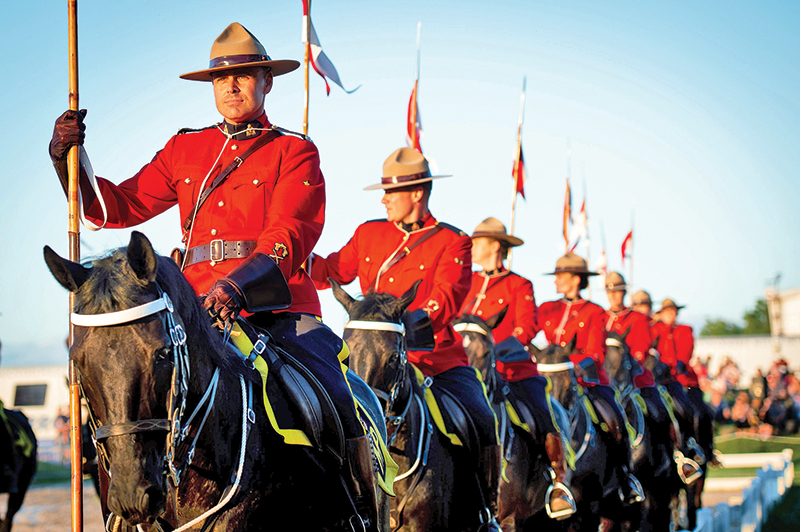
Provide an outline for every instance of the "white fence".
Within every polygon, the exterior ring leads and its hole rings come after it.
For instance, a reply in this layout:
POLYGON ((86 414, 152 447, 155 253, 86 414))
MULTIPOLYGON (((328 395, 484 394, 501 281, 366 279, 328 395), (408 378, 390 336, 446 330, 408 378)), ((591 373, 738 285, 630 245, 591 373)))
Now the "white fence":
POLYGON ((779 502, 794 480, 794 469, 791 449, 786 449, 780 453, 761 453, 730 455, 723 455, 723 464, 729 467, 761 467, 756 476, 742 492, 742 504, 732 506, 726 503, 719 503, 713 508, 704 508, 697 511, 697 525, 694 532, 760 532, 762 524, 775 504, 779 502))

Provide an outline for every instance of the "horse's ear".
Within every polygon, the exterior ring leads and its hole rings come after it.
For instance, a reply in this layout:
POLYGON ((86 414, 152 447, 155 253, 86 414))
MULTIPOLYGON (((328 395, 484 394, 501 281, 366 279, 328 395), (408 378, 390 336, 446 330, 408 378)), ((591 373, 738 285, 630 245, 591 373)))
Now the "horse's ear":
POLYGON ((352 297, 342 288, 338 282, 331 278, 327 279, 331 285, 332 291, 335 297, 343 306, 349 314, 351 308, 353 304, 356 300, 352 297))
POLYGON ((400 316, 416 298, 417 290, 422 281, 421 279, 415 282, 408 290, 394 301, 393 306, 396 316, 400 316))
POLYGON ((139 279, 148 283, 154 282, 156 278, 157 262, 157 257, 152 245, 145 235, 137 231, 133 231, 127 249, 127 256, 130 267, 139 279))
POLYGON ((491 329, 495 329, 502 321, 506 315, 508 310, 508 306, 506 306, 493 316, 487 319, 486 322, 487 326, 491 329))
POLYGON ((576 335, 565 345, 564 349, 568 354, 572 354, 575 350, 575 347, 577 343, 577 335, 576 335))
POLYGON ((537 347, 537 346, 532 343, 528 343, 526 347, 533 357, 534 361, 538 361, 539 360, 541 356, 543 351, 537 347))
POLYGON ((47 265, 52 274, 59 283, 66 289, 71 292, 76 292, 88 278, 91 270, 79 264, 68 260, 61 257, 48 246, 44 246, 44 258, 47 265))
POLYGON ((629 327, 629 328, 619 335, 622 342, 625 343, 627 337, 631 331, 631 327, 629 327))

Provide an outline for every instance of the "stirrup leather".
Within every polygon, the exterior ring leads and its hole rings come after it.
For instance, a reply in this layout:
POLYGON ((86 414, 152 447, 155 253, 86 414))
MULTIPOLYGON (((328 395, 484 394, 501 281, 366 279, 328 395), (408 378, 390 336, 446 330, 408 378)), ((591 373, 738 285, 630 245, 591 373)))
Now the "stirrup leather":
POLYGON ((545 509, 549 518, 557 520, 562 520, 574 514, 577 510, 575 501, 573 495, 569 489, 564 483, 557 481, 555 471, 549 467, 549 471, 552 483, 548 488, 545 495, 545 509), (558 511, 553 511, 550 504, 553 493, 556 489, 562 490, 566 495, 566 499, 570 504, 570 508, 558 511))
MULTIPOLYGON (((640 482, 633 474, 629 473, 628 477, 632 497, 628 502, 631 504, 640 503, 644 502, 645 496, 643 488, 640 482)), ((620 489, 620 496, 622 494, 620 489)))

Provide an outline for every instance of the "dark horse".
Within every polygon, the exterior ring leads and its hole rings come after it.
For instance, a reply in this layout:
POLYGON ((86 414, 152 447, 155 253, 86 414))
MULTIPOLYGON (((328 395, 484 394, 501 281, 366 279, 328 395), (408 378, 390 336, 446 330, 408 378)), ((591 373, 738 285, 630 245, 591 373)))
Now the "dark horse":
MULTIPOLYGON (((463 338, 463 343, 471 365, 480 371, 487 388, 487 393, 497 416, 505 461, 504 480, 500 483, 497 520, 503 525, 505 531, 537 530, 554 526, 554 521, 548 518, 545 511, 545 498, 550 482, 549 470, 550 464, 545 447, 545 443, 534 427, 530 427, 534 435, 511 422, 505 405, 507 385, 495 367, 495 347, 491 331, 503 320, 505 309, 485 321, 474 315, 464 314, 454 321, 455 328, 463 338)), ((553 405, 563 414, 561 405, 553 405)))
POLYGON ((569 356, 574 350, 575 338, 563 346, 552 344, 543 350, 529 346, 537 361, 539 372, 548 376, 552 383, 552 396, 568 411, 571 429, 571 446, 575 453, 575 470, 570 485, 577 504, 577 511, 568 522, 573 530, 597 531, 603 520, 606 528, 611 522, 619 522, 622 512, 619 493, 621 478, 614 472, 619 466, 610 459, 615 445, 611 435, 602 430, 600 423, 593 420, 584 394, 579 393, 575 370, 569 356))
POLYGON ((633 473, 641 482, 645 495, 645 499, 640 508, 634 507, 634 513, 630 516, 634 530, 669 531, 671 512, 670 506, 673 496, 673 487, 677 474, 672 455, 673 448, 670 433, 671 419, 657 395, 658 391, 654 388, 640 392, 636 390, 632 378, 639 364, 631 355, 625 340, 626 334, 621 335, 611 332, 608 337, 604 368, 613 386, 619 391, 621 402, 627 417, 636 433, 632 448, 633 473))
POLYGON ((399 466, 399 473, 394 486, 396 497, 391 503, 392 529, 411 531, 457 530, 466 531, 479 529, 478 511, 479 505, 474 473, 470 467, 463 467, 464 458, 459 457, 459 452, 435 426, 423 397, 423 389, 429 382, 419 385, 412 365, 408 362, 406 350, 410 343, 404 323, 407 308, 415 298, 418 282, 407 292, 399 297, 384 293, 369 293, 361 300, 352 299, 335 281, 331 281, 335 297, 347 309, 350 319, 343 335, 350 349, 350 367, 368 383, 384 403, 392 457, 399 466))
MULTIPOLYGON (((129 245, 93 262, 92 268, 65 260, 46 246, 44 258, 57 281, 76 296, 72 320, 76 327, 70 354, 80 373, 81 383, 92 414, 99 425, 96 434, 103 463, 108 463, 107 508, 130 525, 145 530, 169 530, 203 525, 202 530, 351 530, 352 506, 347 502, 339 473, 330 468, 331 457, 312 446, 287 445, 268 424, 260 376, 223 339, 200 306, 193 290, 171 259, 157 255, 144 235, 133 231, 129 245)), ((378 523, 378 530, 385 530, 385 523, 378 523)))
MULTIPOLYGON (((37 460, 37 443, 36 438, 26 416, 22 412, 3 408, 3 414, 7 421, 11 433, 2 435, 11 439, 13 451, 15 455, 14 463, 16 467, 12 473, 16 478, 16 491, 9 494, 7 508, 4 519, 0 520, 0 532, 10 532, 14 515, 18 512, 24 500, 27 491, 36 470, 37 460)), ((0 487, 0 492, 7 492, 12 479, 0 479, 5 480, 0 487)), ((5 424, 0 421, 0 430, 7 431, 5 424)), ((3 455, 0 459, 4 462, 9 458, 3 455)), ((0 462, 0 472, 4 469, 4 464, 0 462)))

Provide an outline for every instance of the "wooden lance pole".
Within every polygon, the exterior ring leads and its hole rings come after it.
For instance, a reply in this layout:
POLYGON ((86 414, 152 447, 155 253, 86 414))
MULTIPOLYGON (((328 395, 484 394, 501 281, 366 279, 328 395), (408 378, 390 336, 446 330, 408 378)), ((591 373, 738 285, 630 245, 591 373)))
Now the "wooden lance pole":
MULTIPOLYGON (((79 387, 79 379, 75 363, 70 358, 69 367, 70 431, 71 470, 71 514, 72 532, 83 532, 83 486, 82 463, 81 401, 79 387)), ((68 153, 68 211, 69 259, 74 262, 80 262, 79 196, 79 146, 73 146, 68 153)), ((79 111, 78 65, 77 0, 68 0, 69 54, 69 110, 79 111)), ((74 328, 70 321, 69 330, 69 345, 72 346, 74 338, 74 328)), ((69 307, 71 312, 74 307, 74 293, 69 293, 69 307)))
MULTIPOLYGON (((526 76, 524 76, 520 103, 520 107, 518 125, 518 133, 515 156, 513 171, 514 179, 514 190, 512 202, 510 227, 509 234, 514 236, 515 224, 516 201, 519 193, 519 167, 521 148, 521 135, 524 117, 524 110, 526 90, 526 76)), ((508 270, 511 270, 513 254, 513 248, 509 248, 507 259, 508 261, 508 270)))
POLYGON ((304 80, 305 82, 304 103, 303 134, 308 136, 309 116, 309 77, 311 53, 310 46, 310 18, 311 0, 303 0, 306 8, 303 19, 302 38, 304 46, 304 80))

